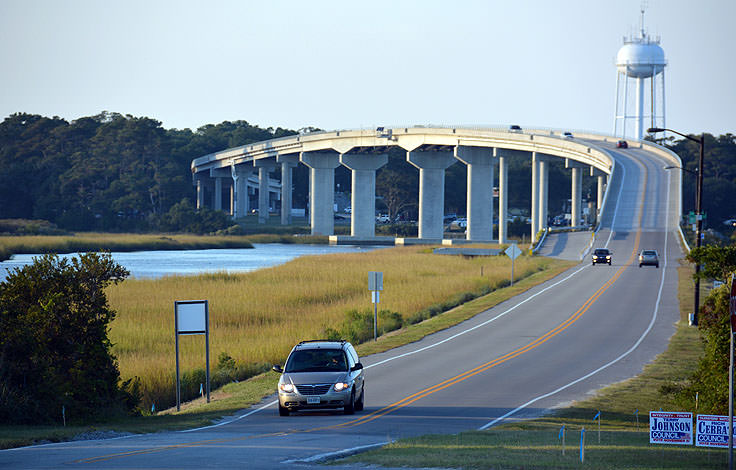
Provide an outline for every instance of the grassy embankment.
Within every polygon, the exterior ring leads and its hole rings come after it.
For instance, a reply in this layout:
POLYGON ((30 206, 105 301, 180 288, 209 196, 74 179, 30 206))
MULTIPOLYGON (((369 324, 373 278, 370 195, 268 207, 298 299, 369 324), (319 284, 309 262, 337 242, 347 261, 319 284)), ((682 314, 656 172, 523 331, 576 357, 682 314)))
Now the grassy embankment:
MULTIPOLYGON (((430 435, 398 441, 381 449, 339 461, 397 467, 487 468, 511 469, 584 468, 608 469, 631 468, 651 469, 680 468, 725 468, 728 459, 727 450, 684 446, 649 445, 648 412, 652 410, 685 411, 675 403, 672 396, 661 392, 670 383, 687 380, 696 366, 703 349, 697 329, 688 326, 687 314, 693 302, 691 267, 682 265, 679 269, 679 297, 681 317, 668 348, 637 377, 605 388, 591 398, 556 411, 545 418, 504 424, 485 431, 468 432, 455 435, 430 435), (585 462, 581 464, 579 450, 581 430, 585 426, 585 462), (558 431, 565 424, 567 448, 564 456, 558 431), (601 410, 601 440, 598 444, 597 424, 591 420, 601 410), (639 410, 639 421, 637 425, 635 410, 639 410)), ((701 298, 708 294, 703 291, 701 298)))
MULTIPOLYGON (((325 328, 346 326, 346 310, 371 307, 367 286, 367 270, 382 270, 385 280, 380 307, 401 313, 405 320, 432 315, 464 302, 461 306, 359 346, 362 355, 407 343, 466 319, 561 272, 573 263, 536 257, 519 257, 515 265, 516 282, 513 287, 499 288, 508 285, 510 262, 507 257, 467 258, 431 255, 426 248, 399 247, 365 253, 325 255, 298 259, 284 265, 250 273, 231 275, 220 274, 147 280, 129 280, 109 290, 110 303, 119 312, 110 332, 124 377, 138 376, 143 379, 147 400, 172 400, 174 387, 173 326, 173 300, 209 298, 211 317, 211 348, 213 363, 223 351, 235 359, 240 373, 249 374, 283 360, 294 343, 301 339, 321 336, 325 328), (489 293, 467 303, 473 296, 489 293)), ((277 374, 267 373, 239 383, 231 383, 213 393, 213 402, 206 405, 200 400, 186 405, 182 411, 100 424, 99 428, 141 432, 197 426, 255 403, 274 390, 277 374)), ((86 430, 89 426, 16 427, 0 427, 0 447, 26 444, 39 439, 63 440, 86 430)), ((184 336, 182 343, 182 369, 189 372, 203 366, 203 338, 184 336)))

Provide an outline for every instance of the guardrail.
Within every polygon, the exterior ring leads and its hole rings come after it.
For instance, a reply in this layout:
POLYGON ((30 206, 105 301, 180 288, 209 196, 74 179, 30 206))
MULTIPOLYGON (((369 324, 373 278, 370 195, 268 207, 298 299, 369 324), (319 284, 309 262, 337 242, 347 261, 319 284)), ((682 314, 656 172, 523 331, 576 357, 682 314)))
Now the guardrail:
POLYGON ((540 239, 532 250, 532 254, 535 254, 543 245, 547 235, 549 228, 543 228, 542 231, 542 235, 540 239))

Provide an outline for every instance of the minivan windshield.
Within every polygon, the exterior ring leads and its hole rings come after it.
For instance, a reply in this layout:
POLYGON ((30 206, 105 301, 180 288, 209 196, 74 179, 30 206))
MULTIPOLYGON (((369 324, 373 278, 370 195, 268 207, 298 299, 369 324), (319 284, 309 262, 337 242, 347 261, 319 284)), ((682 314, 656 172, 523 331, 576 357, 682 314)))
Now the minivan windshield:
POLYGON ((596 255, 608 255, 609 253, 610 252, 606 249, 596 249, 594 253, 596 255))
POLYGON ((344 352, 340 349, 307 349, 303 350, 296 350, 290 356, 285 367, 285 372, 343 372, 348 370, 347 363, 344 352))

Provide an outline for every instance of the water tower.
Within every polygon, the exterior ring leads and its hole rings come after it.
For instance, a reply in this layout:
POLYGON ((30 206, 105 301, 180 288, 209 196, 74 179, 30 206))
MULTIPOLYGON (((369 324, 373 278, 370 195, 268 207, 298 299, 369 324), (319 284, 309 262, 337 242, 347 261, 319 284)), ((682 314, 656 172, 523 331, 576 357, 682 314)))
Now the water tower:
POLYGON ((623 138, 630 137, 642 139, 644 127, 665 127, 665 70, 666 62, 659 38, 650 38, 646 33, 644 27, 644 9, 641 9, 640 36, 624 37, 624 44, 619 50, 616 57, 617 77, 614 125, 614 135, 623 138))

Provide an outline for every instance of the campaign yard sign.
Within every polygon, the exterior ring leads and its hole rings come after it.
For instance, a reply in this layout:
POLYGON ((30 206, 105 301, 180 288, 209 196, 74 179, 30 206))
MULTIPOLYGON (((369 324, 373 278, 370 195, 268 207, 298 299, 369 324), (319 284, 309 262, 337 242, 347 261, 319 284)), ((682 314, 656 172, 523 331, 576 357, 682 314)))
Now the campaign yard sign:
POLYGON ((696 446, 703 447, 709 447, 728 448, 728 431, 729 417, 717 415, 698 415, 696 423, 696 436, 695 438, 696 446))
POLYGON ((692 445, 693 441, 693 427, 692 412, 660 412, 652 411, 649 413, 650 421, 650 443, 661 444, 681 444, 692 445))

